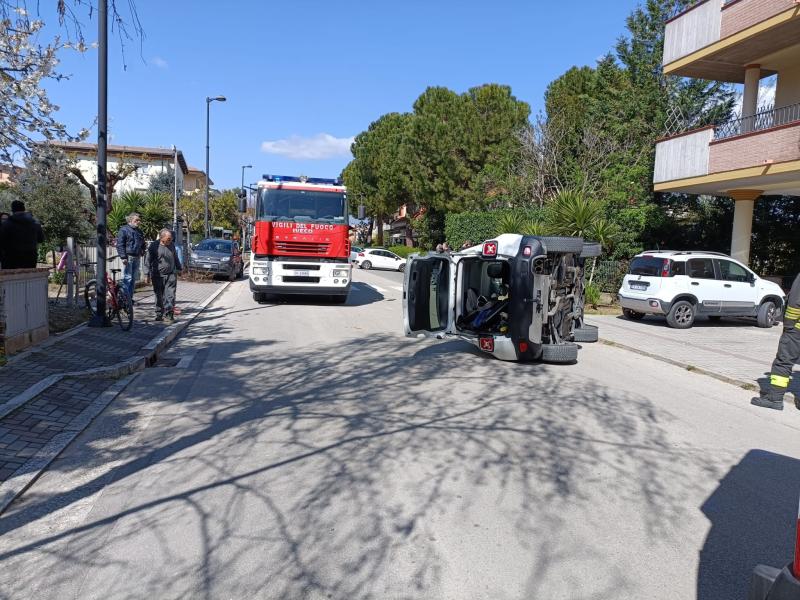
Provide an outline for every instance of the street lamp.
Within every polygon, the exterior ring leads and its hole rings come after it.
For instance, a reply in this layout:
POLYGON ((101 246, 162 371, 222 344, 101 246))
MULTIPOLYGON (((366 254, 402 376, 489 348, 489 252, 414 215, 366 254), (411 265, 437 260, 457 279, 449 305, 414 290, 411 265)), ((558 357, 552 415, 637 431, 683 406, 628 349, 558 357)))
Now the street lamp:
POLYGON ((209 144, 210 122, 210 104, 214 101, 225 102, 227 97, 221 96, 206 98, 207 108, 206 131, 206 174, 205 197, 205 218, 204 222, 205 226, 205 237, 210 237, 210 232, 208 219, 209 207, 209 183, 210 179, 209 164, 209 144))
POLYGON ((245 165, 241 167, 242 171, 241 180, 241 190, 244 191, 244 173, 245 169, 252 168, 253 168, 252 165, 245 165))

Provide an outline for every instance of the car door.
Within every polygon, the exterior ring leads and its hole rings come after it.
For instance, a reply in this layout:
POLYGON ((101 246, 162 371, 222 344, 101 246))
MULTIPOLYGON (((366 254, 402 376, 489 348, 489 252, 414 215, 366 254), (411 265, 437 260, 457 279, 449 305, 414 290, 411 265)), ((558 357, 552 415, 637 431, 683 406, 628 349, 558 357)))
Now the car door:
POLYGON ((688 291, 698 299, 697 309, 698 313, 709 315, 720 315, 722 298, 722 282, 717 279, 715 269, 714 260, 710 258, 692 258, 687 261, 687 275, 689 279, 688 291))
POLYGON ((386 254, 388 255, 387 259, 390 264, 390 269, 397 270, 403 259, 399 256, 391 252, 387 251, 386 254))
POLYGON ((445 334, 455 332, 456 277, 457 269, 456 261, 448 255, 433 255, 422 257, 414 255, 407 260, 404 278, 403 299, 404 329, 407 337, 417 337, 421 335, 428 337, 443 338, 445 334))
POLYGON ((374 253, 378 258, 379 262, 375 265, 382 269, 386 269, 390 268, 390 261, 387 253, 383 250, 379 250, 374 253))
POLYGON ((758 298, 758 290, 754 284, 755 280, 752 273, 743 266, 733 261, 725 259, 717 259, 716 261, 722 285, 723 294, 721 308, 721 314, 736 316, 747 316, 753 314, 758 298))

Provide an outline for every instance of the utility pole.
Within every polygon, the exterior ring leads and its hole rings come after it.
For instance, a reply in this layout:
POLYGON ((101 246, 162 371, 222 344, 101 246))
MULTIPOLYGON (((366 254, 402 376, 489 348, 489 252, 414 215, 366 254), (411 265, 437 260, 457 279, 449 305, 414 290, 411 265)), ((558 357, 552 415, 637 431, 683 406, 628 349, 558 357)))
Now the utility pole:
POLYGON ((98 175, 97 186, 96 227, 97 234, 96 243, 97 250, 96 291, 96 312, 92 317, 89 323, 89 327, 105 327, 111 325, 106 313, 107 221, 106 189, 107 175, 107 85, 108 63, 108 0, 98 0, 98 130, 97 163, 98 175))

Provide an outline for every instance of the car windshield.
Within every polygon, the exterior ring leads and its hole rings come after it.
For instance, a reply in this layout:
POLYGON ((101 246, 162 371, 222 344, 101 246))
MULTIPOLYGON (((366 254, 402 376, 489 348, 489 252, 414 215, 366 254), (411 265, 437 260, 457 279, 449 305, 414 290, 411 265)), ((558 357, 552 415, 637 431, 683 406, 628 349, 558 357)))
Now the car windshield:
POLYGON ((195 248, 195 250, 230 254, 232 250, 232 243, 220 240, 203 240, 195 248))
POLYGON ((346 223, 346 195, 342 192, 324 191, 315 191, 292 189, 261 189, 259 193, 257 219, 270 221, 279 220, 284 221, 309 222, 346 223))
POLYGON ((629 273, 633 275, 654 276, 660 276, 664 259, 653 257, 636 257, 631 261, 629 273))

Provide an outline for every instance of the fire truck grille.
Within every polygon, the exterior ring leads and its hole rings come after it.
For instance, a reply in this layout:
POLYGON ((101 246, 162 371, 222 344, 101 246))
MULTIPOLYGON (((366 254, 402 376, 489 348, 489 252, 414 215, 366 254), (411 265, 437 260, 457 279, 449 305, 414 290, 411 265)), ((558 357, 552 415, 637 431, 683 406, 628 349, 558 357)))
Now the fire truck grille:
POLYGON ((330 245, 330 243, 310 242, 282 241, 275 242, 275 247, 278 252, 290 253, 306 255, 327 255, 330 245))
POLYGON ((288 283, 315 283, 315 284, 320 282, 320 277, 291 276, 283 276, 283 282, 288 283))

